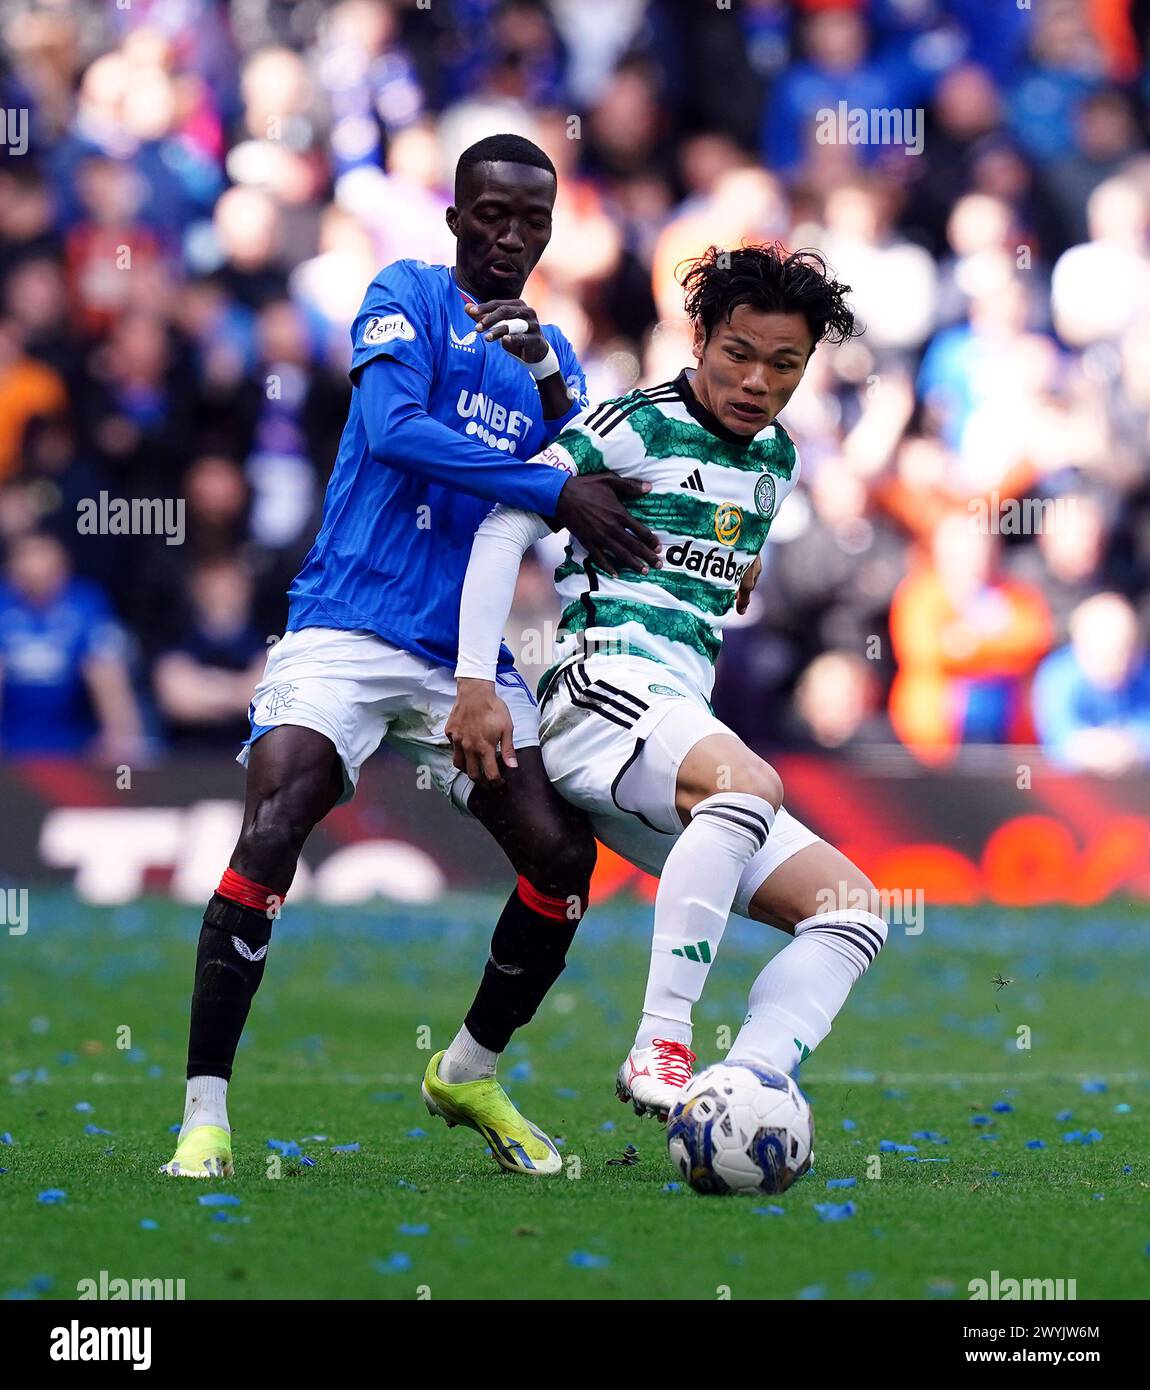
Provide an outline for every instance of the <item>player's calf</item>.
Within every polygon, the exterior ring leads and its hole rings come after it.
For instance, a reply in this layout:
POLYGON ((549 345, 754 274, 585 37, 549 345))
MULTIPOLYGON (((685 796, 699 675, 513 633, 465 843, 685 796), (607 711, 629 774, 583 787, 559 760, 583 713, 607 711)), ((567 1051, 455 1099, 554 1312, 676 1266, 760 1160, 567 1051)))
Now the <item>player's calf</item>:
POLYGON ((834 848, 821 842, 801 850, 761 885, 752 902, 754 916, 792 930, 795 938, 766 965, 751 988, 746 1019, 730 1050, 730 1056, 765 1063, 791 1073, 824 1040, 855 983, 872 965, 887 938, 887 924, 878 912, 837 904, 838 899, 851 904, 864 901, 877 906, 877 893, 864 875, 834 848))
POLYGON ((253 999, 262 981, 274 923, 293 878, 302 846, 311 830, 335 803, 342 785, 338 758, 330 741, 314 731, 291 725, 274 729, 254 744, 249 764, 244 824, 232 859, 206 909, 198 942, 190 1022, 185 1110, 176 1157, 161 1170, 171 1175, 217 1176, 231 1171, 227 1093, 236 1052, 253 999))
POLYGON ((656 897, 651 959, 642 1015, 634 1044, 617 1077, 617 1095, 632 1102, 638 1112, 665 1116, 691 1075, 692 1013, 717 952, 738 887, 749 863, 766 845, 783 792, 778 774, 731 733, 708 734, 693 745, 680 764, 675 785, 676 808, 687 824, 665 860, 656 897))

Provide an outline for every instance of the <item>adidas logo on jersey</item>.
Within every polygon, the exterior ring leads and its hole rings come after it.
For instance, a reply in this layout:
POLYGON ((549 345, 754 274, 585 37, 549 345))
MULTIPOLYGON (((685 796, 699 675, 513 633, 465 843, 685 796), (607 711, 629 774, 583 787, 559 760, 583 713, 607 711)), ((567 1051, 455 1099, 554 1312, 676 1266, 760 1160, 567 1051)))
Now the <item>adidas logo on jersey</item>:
POLYGON ((701 474, 699 469, 695 469, 690 475, 679 484, 680 489, 686 489, 702 493, 706 491, 701 474))
POLYGON ((704 550, 688 541, 684 541, 669 547, 663 555, 665 565, 683 570, 707 578, 725 580, 732 585, 738 583, 748 568, 749 564, 737 562, 732 551, 716 547, 704 550))

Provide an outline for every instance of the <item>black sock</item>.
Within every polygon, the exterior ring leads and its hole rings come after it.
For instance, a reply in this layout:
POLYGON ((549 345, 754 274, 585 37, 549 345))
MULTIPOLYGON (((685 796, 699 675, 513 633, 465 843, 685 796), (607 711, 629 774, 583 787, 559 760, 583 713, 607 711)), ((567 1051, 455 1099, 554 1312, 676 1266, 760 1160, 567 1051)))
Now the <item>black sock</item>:
POLYGON ((262 979, 272 923, 265 911, 243 907, 215 893, 207 906, 199 939, 191 1011, 187 1076, 214 1075, 230 1079, 235 1055, 252 1000, 262 979))
POLYGON ((578 925, 578 916, 560 919, 528 907, 517 888, 507 901, 493 933, 490 955, 477 993, 464 1022, 468 1030, 479 1045, 499 1053, 505 1049, 514 1031, 530 1021, 546 994, 564 969, 566 954, 578 925))

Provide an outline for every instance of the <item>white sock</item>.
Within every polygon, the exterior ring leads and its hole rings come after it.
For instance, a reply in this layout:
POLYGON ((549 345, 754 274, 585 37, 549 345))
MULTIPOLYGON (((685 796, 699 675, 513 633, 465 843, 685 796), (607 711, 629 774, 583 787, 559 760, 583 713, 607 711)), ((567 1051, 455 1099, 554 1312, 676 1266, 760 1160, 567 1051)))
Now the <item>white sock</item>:
POLYGON ((700 996, 718 948, 742 874, 753 855, 761 849, 774 822, 775 810, 767 800, 748 793, 722 792, 698 802, 691 819, 666 858, 657 890, 651 960, 637 1046, 647 1046, 656 1035, 688 1043, 691 1038, 692 1007, 700 996))
POLYGON ((225 1129, 230 1135, 230 1128, 227 1112, 227 1094, 229 1081, 221 1077, 204 1075, 190 1079, 187 1083, 185 1109, 180 1134, 181 1139, 188 1130, 199 1125, 212 1125, 225 1129))
POLYGON ((464 1025, 460 1029, 439 1064, 438 1072, 440 1079, 449 1084, 458 1084, 487 1078, 495 1075, 499 1054, 483 1047, 476 1041, 464 1025))
POLYGON ((757 1061, 791 1074, 830 1032, 833 1020, 845 1002, 852 987, 875 958, 886 939, 887 926, 881 917, 865 911, 832 911, 805 919, 795 926, 795 939, 781 950, 761 971, 750 992, 747 1017, 728 1054, 728 1061, 757 1061))
POLYGON ((692 1026, 675 1020, 644 1013, 641 1018, 636 1034, 635 1048, 650 1046, 657 1037, 690 1045, 692 1038, 692 1026))

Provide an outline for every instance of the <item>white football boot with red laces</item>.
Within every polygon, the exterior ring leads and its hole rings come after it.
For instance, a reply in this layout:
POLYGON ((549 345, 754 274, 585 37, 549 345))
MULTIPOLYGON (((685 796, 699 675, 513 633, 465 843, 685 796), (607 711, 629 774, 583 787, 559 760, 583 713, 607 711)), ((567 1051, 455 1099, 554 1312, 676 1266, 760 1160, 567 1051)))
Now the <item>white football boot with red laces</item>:
POLYGON ((664 1123, 682 1088, 691 1080, 696 1056, 685 1043, 655 1038, 649 1046, 633 1048, 617 1073, 616 1092, 619 1101, 631 1103, 637 1115, 654 1115, 664 1123))

